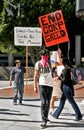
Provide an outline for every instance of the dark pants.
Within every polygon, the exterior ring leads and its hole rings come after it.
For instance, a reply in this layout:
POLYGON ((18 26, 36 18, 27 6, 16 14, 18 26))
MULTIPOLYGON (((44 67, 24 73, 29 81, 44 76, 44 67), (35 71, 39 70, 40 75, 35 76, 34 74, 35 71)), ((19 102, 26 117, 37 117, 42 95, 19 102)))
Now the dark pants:
POLYGON ((53 115, 57 118, 58 118, 64 107, 66 99, 68 99, 68 100, 75 112, 76 118, 76 119, 81 118, 82 118, 82 116, 78 106, 75 101, 73 97, 73 95, 70 87, 64 84, 63 87, 63 92, 61 97, 59 106, 56 111, 55 111, 53 115))
POLYGON ((18 95, 19 92, 19 103, 22 103, 23 93, 24 89, 23 91, 24 87, 24 84, 16 83, 14 83, 14 93, 13 102, 17 103, 18 95))
POLYGON ((50 106, 50 102, 52 94, 53 87, 46 86, 40 85, 40 91, 41 105, 41 113, 42 121, 48 122, 47 121, 48 115, 50 106))

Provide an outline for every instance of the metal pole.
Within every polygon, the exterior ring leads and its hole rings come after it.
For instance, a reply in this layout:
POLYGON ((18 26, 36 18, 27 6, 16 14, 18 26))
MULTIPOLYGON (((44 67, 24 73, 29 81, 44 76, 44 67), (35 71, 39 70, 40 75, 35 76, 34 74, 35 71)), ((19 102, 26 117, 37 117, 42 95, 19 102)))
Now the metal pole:
POLYGON ((27 89, 28 81, 28 46, 26 46, 26 87, 27 89))
POLYGON ((70 48, 70 41, 68 41, 68 49, 67 56, 69 60, 69 56, 70 48))
POLYGON ((80 65, 81 63, 81 36, 80 35, 76 35, 75 38, 75 63, 76 65, 80 65))

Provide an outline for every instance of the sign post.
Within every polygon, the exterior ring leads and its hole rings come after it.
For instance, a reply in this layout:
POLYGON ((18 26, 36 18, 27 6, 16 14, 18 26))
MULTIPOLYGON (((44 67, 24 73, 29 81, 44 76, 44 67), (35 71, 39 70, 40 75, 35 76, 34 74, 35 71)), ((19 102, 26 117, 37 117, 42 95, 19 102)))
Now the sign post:
POLYGON ((26 46, 26 87, 28 84, 27 85, 28 78, 28 46, 26 46))
POLYGON ((14 44, 17 46, 26 46, 26 87, 28 84, 27 85, 28 81, 27 83, 28 80, 28 46, 41 46, 42 44, 42 33, 41 28, 33 27, 14 27, 14 44))

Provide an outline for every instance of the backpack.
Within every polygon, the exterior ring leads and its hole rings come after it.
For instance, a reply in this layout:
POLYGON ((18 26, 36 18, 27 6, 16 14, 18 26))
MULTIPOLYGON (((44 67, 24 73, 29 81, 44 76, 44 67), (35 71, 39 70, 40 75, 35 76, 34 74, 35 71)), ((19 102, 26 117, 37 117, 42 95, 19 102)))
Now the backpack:
POLYGON ((78 83, 82 80, 82 75, 80 71, 80 69, 79 71, 76 67, 75 69, 72 69, 72 79, 73 85, 77 84, 78 83))

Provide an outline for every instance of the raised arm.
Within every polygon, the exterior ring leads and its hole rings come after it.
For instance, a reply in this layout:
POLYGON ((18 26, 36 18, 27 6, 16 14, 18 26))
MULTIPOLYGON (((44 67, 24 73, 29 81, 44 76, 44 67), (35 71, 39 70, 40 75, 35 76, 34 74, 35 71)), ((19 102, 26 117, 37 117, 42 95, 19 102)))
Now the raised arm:
POLYGON ((62 58, 61 57, 62 53, 60 48, 58 48, 57 55, 57 62, 60 64, 62 64, 62 58))

